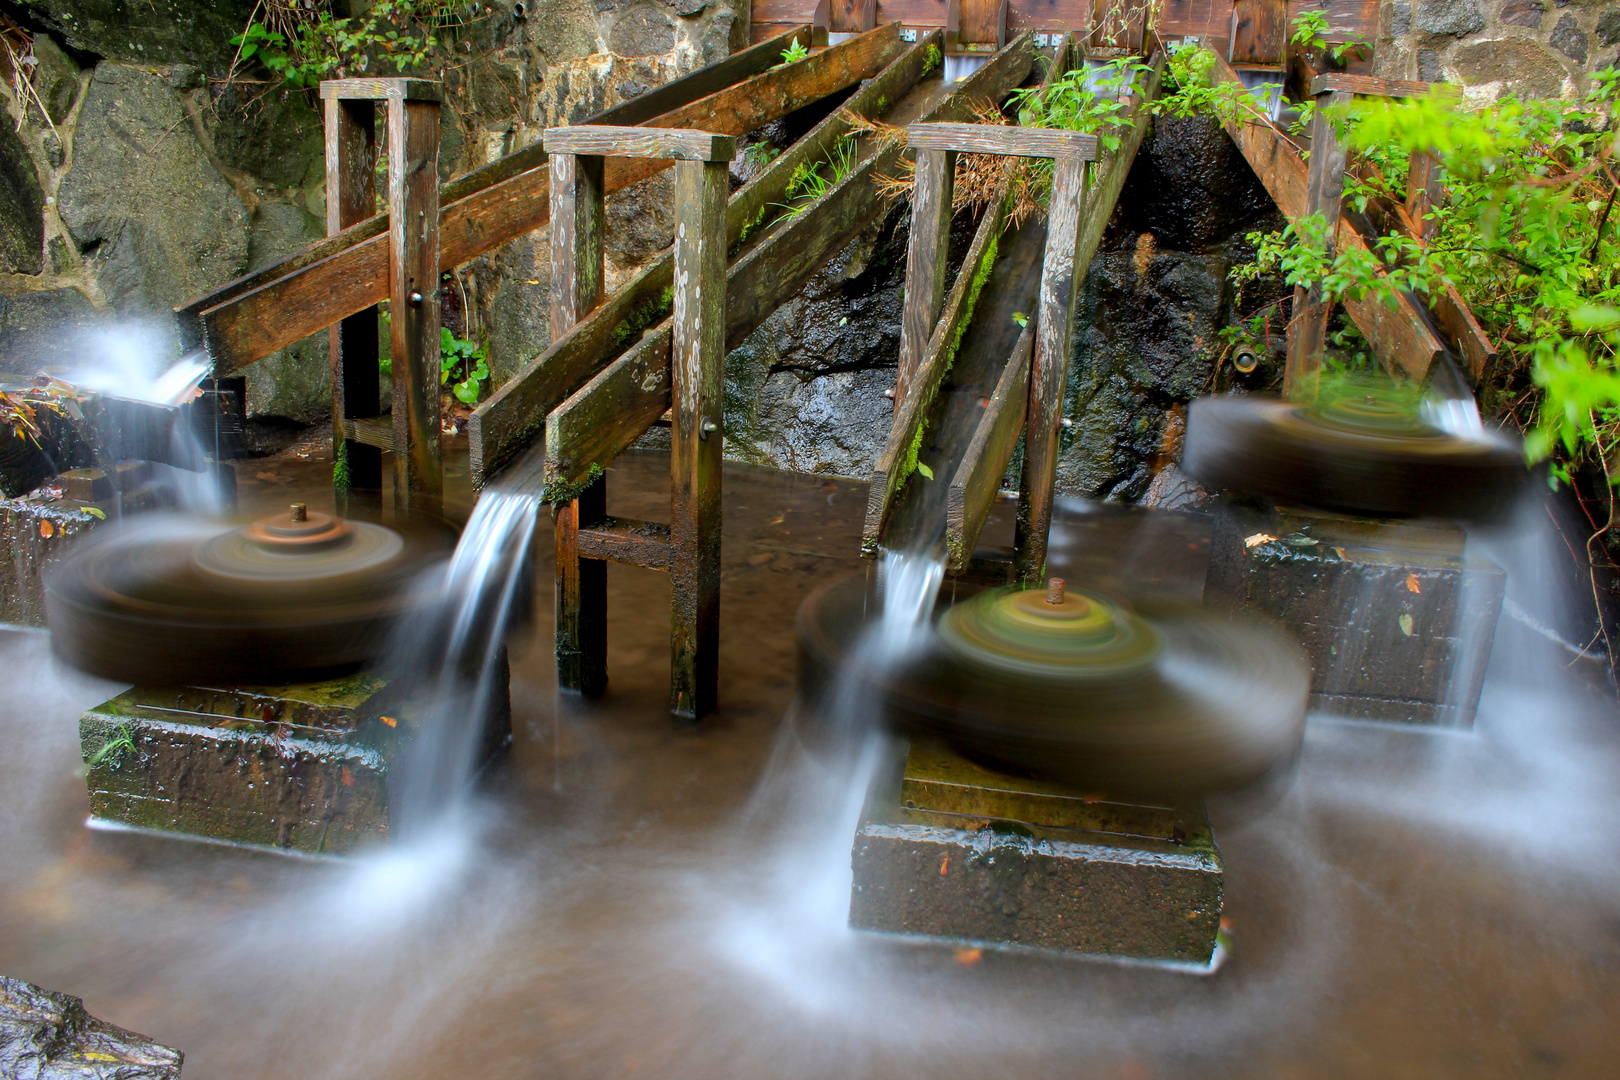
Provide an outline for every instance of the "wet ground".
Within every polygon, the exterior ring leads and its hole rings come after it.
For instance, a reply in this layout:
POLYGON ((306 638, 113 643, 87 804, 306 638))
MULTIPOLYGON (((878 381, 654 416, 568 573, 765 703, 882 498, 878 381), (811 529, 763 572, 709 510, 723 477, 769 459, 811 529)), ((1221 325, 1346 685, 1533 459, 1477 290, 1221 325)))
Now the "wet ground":
MULTIPOLYGON (((527 630, 513 643, 515 745, 473 812, 416 850, 345 865, 87 830, 74 720, 121 688, 54 668, 39 633, 0 634, 7 689, 0 712, 0 971, 82 997, 93 1014, 185 1049, 187 1078, 773 1078, 778 1077, 1457 1078, 1615 1076, 1620 1038, 1620 725, 1614 705, 1548 640, 1504 618, 1477 731, 1445 734, 1312 719, 1301 774, 1284 802, 1247 823, 1217 818, 1234 952, 1222 969, 1205 978, 1144 968, 904 946, 842 930, 850 823, 814 794, 838 785, 777 740, 793 684, 792 614, 809 589, 831 576, 855 571, 865 485, 727 466, 720 714, 697 728, 666 717, 668 581, 656 571, 610 567, 610 693, 597 704, 557 698, 546 634, 527 630)), ((269 512, 296 498, 328 507, 329 458, 292 453, 242 466, 242 507, 269 512)), ((666 456, 628 454, 609 475, 611 513, 655 518, 667 503, 666 456)), ((550 626, 550 565, 543 565, 536 626, 550 626)), ((1501 557, 1536 559, 1528 539, 1501 557)))

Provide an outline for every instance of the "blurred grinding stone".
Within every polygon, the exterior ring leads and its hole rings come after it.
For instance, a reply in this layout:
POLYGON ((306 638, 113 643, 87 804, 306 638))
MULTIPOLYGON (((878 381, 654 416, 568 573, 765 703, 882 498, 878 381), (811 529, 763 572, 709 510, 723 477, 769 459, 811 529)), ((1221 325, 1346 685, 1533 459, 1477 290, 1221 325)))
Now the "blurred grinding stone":
POLYGON ((145 1037, 89 1016, 80 998, 49 992, 24 981, 0 976, 0 1077, 17 1080, 179 1080, 184 1054, 145 1037))
MULTIPOLYGON (((391 831, 388 774, 420 723, 412 703, 376 675, 364 674, 300 686, 266 687, 133 689, 83 714, 79 727, 93 821, 315 855, 343 855, 387 841, 391 831)), ((497 687, 486 722, 485 760, 503 748, 511 730, 507 660, 503 651, 497 661, 497 687)))
POLYGON ((1210 584, 1250 613, 1274 618, 1306 648, 1313 668, 1311 708, 1333 715, 1357 719, 1465 727, 1473 723, 1505 591, 1505 573, 1491 562, 1464 557, 1465 533, 1454 525, 1436 522, 1393 522, 1316 512, 1282 511, 1268 516, 1229 508, 1219 516, 1210 584), (1248 546, 1245 540, 1259 534, 1278 538, 1248 546))
POLYGON ((1136 805, 985 769, 939 743, 917 739, 909 748, 902 775, 878 782, 854 839, 850 926, 861 929, 989 947, 1018 947, 1209 968, 1215 951, 1223 899, 1223 862, 1201 805, 1176 807, 1136 805))

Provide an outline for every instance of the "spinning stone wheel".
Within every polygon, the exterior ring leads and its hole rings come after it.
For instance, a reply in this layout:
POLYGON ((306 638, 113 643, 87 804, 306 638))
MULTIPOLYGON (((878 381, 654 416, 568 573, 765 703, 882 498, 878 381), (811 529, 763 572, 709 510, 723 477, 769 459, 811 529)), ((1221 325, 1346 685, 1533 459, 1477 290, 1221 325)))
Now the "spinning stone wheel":
POLYGON ((1269 497, 1281 502, 1374 517, 1431 516, 1488 520, 1510 510, 1527 475, 1520 445, 1499 433, 1484 431, 1466 439, 1430 426, 1386 395, 1372 392, 1342 396, 1310 406, 1248 396, 1209 397, 1194 402, 1189 410, 1183 469, 1202 483, 1269 497))
POLYGON ((861 581, 850 579, 824 588, 808 599, 798 618, 805 684, 827 686, 830 678, 858 678, 883 699, 887 715, 902 726, 942 734, 962 752, 997 768, 1046 776, 1092 791, 1149 796, 1200 794, 1253 782, 1297 753, 1302 735, 1310 675, 1299 648, 1264 626, 1225 619, 1188 606, 1136 611, 1100 595, 1066 590, 1057 578, 1044 590, 990 589, 947 609, 938 619, 933 640, 921 656, 890 671, 880 670, 849 653, 868 603, 861 581))
POLYGON ((289 515, 230 530, 171 519, 140 520, 97 541, 65 563, 47 584, 47 613, 55 654, 75 667, 106 678, 155 685, 228 681, 276 684, 331 677, 353 671, 378 654, 394 621, 409 607, 414 580, 448 551, 448 534, 422 525, 403 531, 308 511, 298 503, 289 515))

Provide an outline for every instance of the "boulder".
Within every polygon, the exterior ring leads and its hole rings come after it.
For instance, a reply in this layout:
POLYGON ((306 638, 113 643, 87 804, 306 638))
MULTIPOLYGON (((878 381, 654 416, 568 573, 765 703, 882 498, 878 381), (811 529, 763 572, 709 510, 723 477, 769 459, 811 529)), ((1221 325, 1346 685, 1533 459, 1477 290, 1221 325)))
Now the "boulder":
POLYGON ((98 66, 88 89, 74 137, 73 166, 60 183, 57 209, 66 228, 87 255, 87 268, 112 307, 121 314, 162 314, 236 277, 247 268, 249 212, 238 195, 213 167, 191 128, 176 93, 159 74, 105 61, 98 66))
POLYGON ((0 1076, 22 1080, 180 1080, 183 1053, 88 1015, 80 998, 49 992, 24 981, 0 976, 0 1076))
POLYGON ((226 74, 237 50, 228 39, 243 32, 256 5, 250 0, 16 0, 30 16, 73 49, 102 58, 149 64, 195 63, 217 77, 226 74))
POLYGON ((1529 98, 1543 98, 1559 96, 1566 76, 1564 64, 1535 41, 1517 38, 1509 39, 1470 42, 1457 46, 1449 55, 1450 67, 1464 85, 1477 86, 1494 83, 1500 87, 1501 93, 1510 93, 1529 98))
POLYGON ((616 18, 609 33, 609 46, 615 54, 626 57, 649 56, 667 53, 673 49, 676 39, 675 28, 667 14, 652 4, 642 4, 631 8, 616 18))
POLYGON ((1414 14, 1414 25, 1420 31, 1441 35, 1448 35, 1461 38, 1485 29, 1485 19, 1477 0, 1418 0, 1414 14))
POLYGON ((33 51, 36 62, 32 78, 34 88, 53 123, 60 123, 66 119, 78 97, 80 72, 78 65, 46 34, 36 34, 33 40, 33 51))
POLYGON ((1587 35, 1580 30, 1574 14, 1563 14, 1548 39, 1551 46, 1578 63, 1584 64, 1588 57, 1589 43, 1587 35))
POLYGON ((233 87, 221 95, 212 112, 220 118, 213 124, 212 137, 215 152, 222 164, 249 174, 268 185, 279 188, 300 187, 324 181, 324 140, 321 116, 308 103, 303 92, 261 94, 257 88, 244 94, 233 87))
POLYGON ((9 297, 0 296, 0 372, 29 376, 42 369, 73 367, 82 355, 80 343, 83 331, 104 323, 106 317, 95 310, 82 293, 69 287, 9 297))
POLYGON ((44 196, 31 154, 7 117, 0 121, 0 273, 38 275, 43 268, 44 232, 44 196))
MULTIPOLYGON (((247 381, 246 412, 248 417, 278 417, 310 424, 331 415, 331 397, 328 334, 320 332, 247 366, 242 372, 247 381)), ((321 223, 306 211, 287 203, 264 203, 254 215, 249 250, 249 270, 257 270, 288 256, 326 233, 321 223)))

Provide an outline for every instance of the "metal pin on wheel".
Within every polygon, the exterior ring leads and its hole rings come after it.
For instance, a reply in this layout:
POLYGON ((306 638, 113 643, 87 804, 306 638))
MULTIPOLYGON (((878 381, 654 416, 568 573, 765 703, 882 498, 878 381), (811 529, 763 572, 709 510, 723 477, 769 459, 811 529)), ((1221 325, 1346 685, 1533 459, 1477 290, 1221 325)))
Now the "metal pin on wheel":
POLYGON ((295 523, 307 522, 307 505, 303 503, 295 503, 291 505, 291 521, 295 523))
POLYGON ((1048 588, 1046 598, 1046 603, 1054 605, 1060 605, 1064 602, 1065 586, 1065 580, 1058 577, 1051 577, 1048 582, 1048 588))

